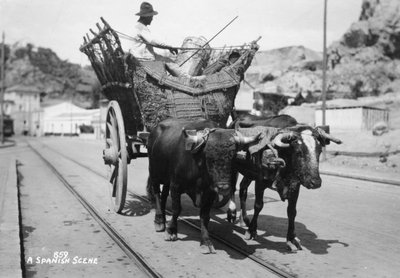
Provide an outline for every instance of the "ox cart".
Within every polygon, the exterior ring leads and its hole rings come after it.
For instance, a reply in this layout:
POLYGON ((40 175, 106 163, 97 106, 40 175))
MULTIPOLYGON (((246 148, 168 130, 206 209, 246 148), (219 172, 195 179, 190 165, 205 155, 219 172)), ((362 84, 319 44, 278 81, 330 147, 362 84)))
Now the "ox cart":
POLYGON ((197 63, 185 64, 190 75, 202 75, 202 78, 182 77, 173 76, 166 70, 165 63, 156 61, 140 61, 122 49, 120 39, 117 31, 113 30, 105 20, 101 18, 103 25, 97 24, 98 32, 91 30, 92 39, 87 33, 80 50, 87 55, 101 85, 103 94, 109 101, 106 118, 105 137, 105 148, 103 152, 104 163, 110 167, 110 176, 111 196, 115 211, 119 213, 123 210, 126 198, 128 177, 127 172, 127 165, 134 159, 147 156, 146 145, 149 132, 161 121, 170 117, 181 119, 198 119, 203 118, 212 120, 218 123, 221 127, 225 127, 228 119, 234 108, 234 101, 245 72, 249 66, 258 48, 256 40, 239 48, 219 49, 213 49, 207 44, 200 43, 191 37, 186 39, 176 59, 177 64, 190 58, 197 63))

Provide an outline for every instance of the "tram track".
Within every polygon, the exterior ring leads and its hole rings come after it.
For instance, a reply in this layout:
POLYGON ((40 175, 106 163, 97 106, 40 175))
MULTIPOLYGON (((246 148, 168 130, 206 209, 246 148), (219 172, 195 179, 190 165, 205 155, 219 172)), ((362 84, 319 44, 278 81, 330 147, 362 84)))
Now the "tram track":
MULTIPOLYGON (((106 221, 86 199, 77 192, 55 167, 36 149, 32 145, 28 143, 29 147, 34 150, 37 155, 42 159, 57 176, 68 189, 82 204, 100 225, 121 248, 127 255, 131 259, 139 266, 143 267, 143 271, 149 275, 149 277, 162 277, 154 268, 150 266, 142 256, 132 248, 129 245, 123 237, 113 228, 111 224, 106 221)), ((248 252, 218 235, 210 231, 210 236, 216 241, 242 255, 248 258, 255 263, 278 277, 291 278, 296 276, 281 269, 259 257, 248 252)), ((60 156, 66 159, 100 177, 105 179, 109 178, 105 174, 100 172, 69 156, 41 142, 40 142, 43 146, 60 156)), ((191 220, 180 217, 179 219, 182 223, 191 228, 200 231, 200 228, 191 220)), ((133 196, 150 205, 148 198, 129 190, 127 191, 133 196)), ((168 215, 172 215, 171 211, 167 210, 168 215)))
MULTIPOLYGON (((93 206, 87 201, 85 197, 78 193, 73 187, 53 165, 36 149, 32 145, 28 143, 28 145, 45 163, 63 184, 72 194, 83 206, 102 228, 112 239, 124 252, 142 271, 150 277, 157 278, 163 277, 148 263, 147 263, 140 253, 133 249, 127 242, 112 226, 107 220, 103 218, 93 206)), ((70 160, 87 169, 89 168, 85 167, 76 161, 74 161, 58 152, 57 153, 65 158, 70 160)))

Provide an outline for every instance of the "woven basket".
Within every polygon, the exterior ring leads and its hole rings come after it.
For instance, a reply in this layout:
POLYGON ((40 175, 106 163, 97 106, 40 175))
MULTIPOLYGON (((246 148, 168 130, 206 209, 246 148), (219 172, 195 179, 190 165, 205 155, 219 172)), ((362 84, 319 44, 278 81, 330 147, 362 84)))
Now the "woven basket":
POLYGON ((186 37, 182 45, 182 48, 201 48, 204 46, 203 50, 198 51, 195 49, 181 50, 178 54, 176 58, 175 63, 179 65, 184 64, 180 67, 183 72, 187 73, 191 76, 196 76, 201 75, 202 71, 208 63, 210 57, 211 51, 210 47, 207 43, 207 40, 203 37, 186 37))
POLYGON ((193 95, 183 91, 177 90, 166 85, 161 86, 158 81, 150 76, 141 67, 137 67, 133 74, 134 92, 137 96, 144 124, 149 131, 161 121, 169 117, 183 119, 198 119, 203 118, 212 120, 220 124, 220 126, 225 127, 228 118, 234 106, 234 100, 239 87, 235 86, 214 91, 203 94, 193 95))

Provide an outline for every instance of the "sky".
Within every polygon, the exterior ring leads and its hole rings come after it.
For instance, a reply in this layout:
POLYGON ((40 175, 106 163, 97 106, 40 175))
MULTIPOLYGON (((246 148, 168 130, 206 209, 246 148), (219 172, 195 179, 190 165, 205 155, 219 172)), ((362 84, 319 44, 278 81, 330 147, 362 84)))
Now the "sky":
MULTIPOLYGON (((185 38, 189 36, 203 36, 209 40, 234 18, 238 16, 236 20, 222 32, 209 44, 213 47, 220 47, 226 45, 241 45, 262 37, 258 43, 262 51, 286 46, 301 45, 314 50, 322 52, 323 44, 323 16, 324 0, 148 0, 159 14, 155 16, 152 23, 149 27, 155 36, 166 43, 173 46, 180 46, 185 38)), ((38 47, 51 48, 62 59, 85 66, 90 63, 85 55, 78 50, 83 41, 83 37, 90 29, 97 30, 96 23, 101 22, 100 17, 104 18, 114 30, 130 35, 138 17, 134 15, 139 11, 142 1, 130 0, 0 0, 0 32, 4 32, 6 44, 19 43, 23 45, 30 43, 38 47)), ((327 44, 340 39, 353 22, 357 21, 361 11, 362 0, 328 0, 327 11, 327 44)), ((129 40, 122 40, 123 49, 129 49, 129 40)))

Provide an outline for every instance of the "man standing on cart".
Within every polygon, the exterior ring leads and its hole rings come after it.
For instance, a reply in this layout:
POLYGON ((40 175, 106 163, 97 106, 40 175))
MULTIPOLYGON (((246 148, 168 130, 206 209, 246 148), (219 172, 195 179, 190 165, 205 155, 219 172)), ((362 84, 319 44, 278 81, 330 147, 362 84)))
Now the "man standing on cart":
POLYGON ((137 59, 142 60, 158 60, 171 61, 169 58, 159 55, 154 51, 153 47, 164 49, 168 49, 172 54, 177 54, 178 50, 175 48, 164 43, 159 41, 153 37, 148 27, 151 23, 153 19, 153 16, 158 14, 158 12, 154 10, 151 4, 147 2, 143 2, 140 7, 140 12, 135 14, 140 17, 137 23, 134 28, 133 41, 131 52, 137 59))
POLYGON ((175 55, 178 53, 178 49, 162 42, 154 38, 150 31, 148 27, 151 23, 153 19, 153 16, 158 14, 158 12, 154 10, 152 5, 147 2, 143 2, 140 6, 140 12, 136 13, 139 19, 134 29, 133 39, 133 43, 130 52, 133 56, 139 60, 150 61, 156 60, 165 62, 168 69, 179 76, 191 77, 188 74, 182 71, 178 64, 177 64, 171 59, 167 57, 162 56, 158 54, 154 51, 154 47, 164 49, 168 49, 171 53, 175 55))

